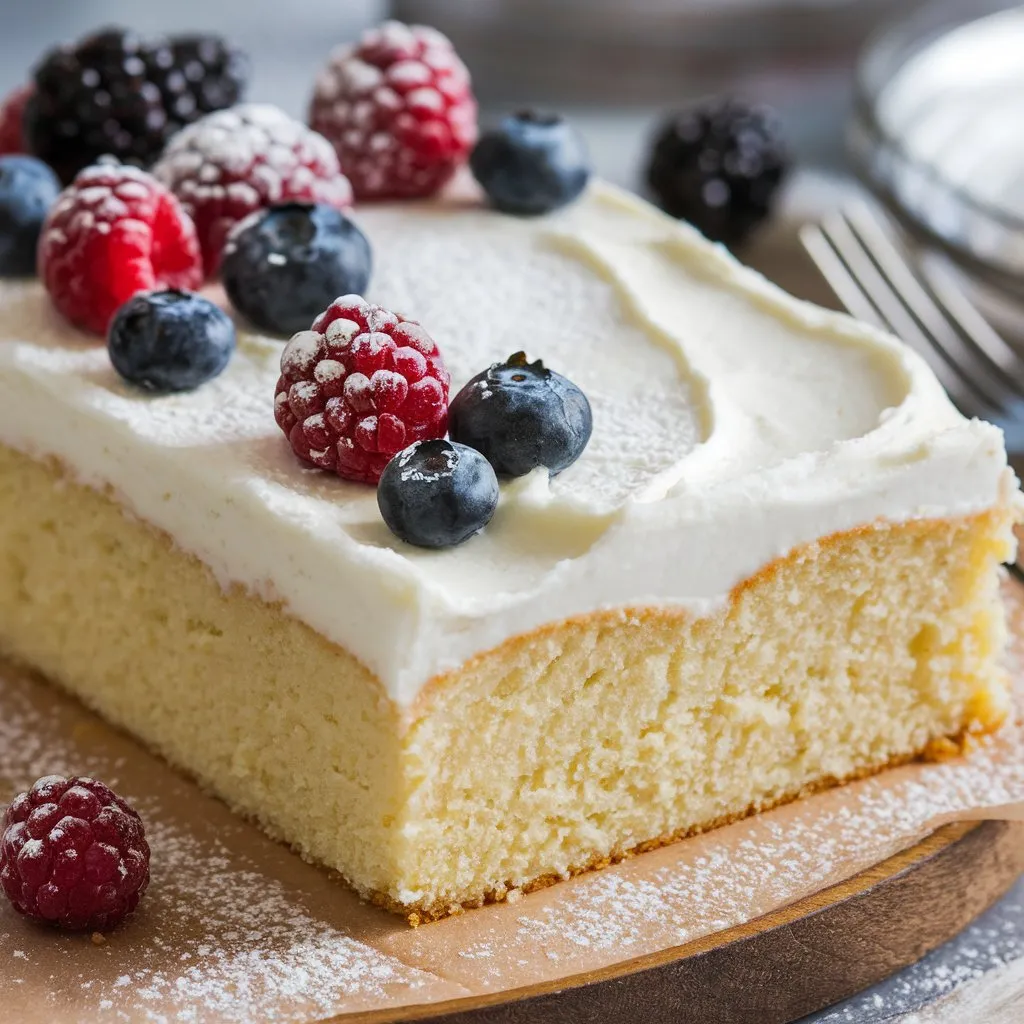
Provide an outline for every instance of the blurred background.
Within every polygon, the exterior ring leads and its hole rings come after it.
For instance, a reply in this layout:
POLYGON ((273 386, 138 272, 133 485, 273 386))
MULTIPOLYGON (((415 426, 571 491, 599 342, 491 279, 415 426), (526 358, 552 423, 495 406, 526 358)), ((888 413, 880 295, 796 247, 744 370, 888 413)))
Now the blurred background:
MULTIPOLYGON (((449 35, 472 73, 483 125, 525 104, 566 114, 584 134, 598 174, 640 192, 654 130, 665 114, 709 94, 737 95, 775 108, 796 164, 775 207, 774 215, 738 253, 792 292, 836 306, 834 292, 812 268, 797 239, 800 226, 820 220, 848 202, 858 176, 894 211, 912 242, 950 261, 975 306, 1024 355, 1024 99, 1024 6, 1004 0, 283 0, 0 0, 0 97, 25 80, 47 48, 107 24, 127 25, 143 33, 217 32, 237 43, 253 57, 250 99, 274 103, 304 118, 315 75, 331 49, 386 17, 433 25, 449 35)), ((1012 389, 1024 398, 1024 362, 1012 363, 1012 389)), ((1024 449, 1024 416, 1020 418, 1020 445, 1024 449)))
POLYGON ((843 131, 853 100, 854 68, 865 40, 895 13, 921 6, 921 0, 292 0, 45 0, 0 0, 4 29, 0 39, 0 96, 24 80, 40 56, 51 46, 107 24, 127 25, 142 32, 212 31, 229 37, 251 54, 253 76, 249 99, 275 103, 296 116, 304 116, 315 75, 330 50, 386 16, 435 26, 449 35, 472 72, 483 124, 527 103, 567 114, 586 137, 597 173, 619 184, 641 189, 642 170, 656 123, 665 112, 712 93, 738 94, 776 107, 801 171, 791 179, 782 202, 783 214, 744 256, 790 290, 823 303, 836 304, 831 290, 814 274, 795 240, 793 226, 830 204, 847 162, 843 131))
POLYGON ((141 31, 211 30, 231 36, 254 57, 253 99, 273 101, 295 115, 304 111, 314 74, 329 49, 387 15, 433 25, 450 35, 471 70, 485 114, 526 103, 547 104, 574 115, 590 141, 595 161, 606 178, 633 184, 655 114, 687 98, 728 89, 776 105, 799 157, 813 166, 836 168, 843 162, 843 122, 850 105, 853 66, 864 39, 884 20, 917 6, 917 0, 489 0, 189 0, 157 3, 150 0, 0 0, 5 29, 0 37, 0 90, 5 92, 24 79, 39 55, 56 41, 72 38, 105 23, 127 24, 141 31))

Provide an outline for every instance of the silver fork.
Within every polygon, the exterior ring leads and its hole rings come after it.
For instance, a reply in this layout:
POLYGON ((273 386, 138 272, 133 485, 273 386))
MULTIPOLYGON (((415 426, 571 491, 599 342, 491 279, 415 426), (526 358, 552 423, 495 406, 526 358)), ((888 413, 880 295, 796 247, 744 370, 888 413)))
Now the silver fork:
MULTIPOLYGON (((935 261, 912 259, 888 218, 864 200, 857 200, 825 218, 820 225, 805 225, 800 234, 804 248, 850 314, 891 331, 921 354, 964 415, 988 419, 1003 428, 1010 454, 1024 454, 1024 360, 991 326, 965 296, 948 270, 935 261)), ((1018 563, 1009 567, 1018 580, 1024 581, 1024 572, 1018 563)))

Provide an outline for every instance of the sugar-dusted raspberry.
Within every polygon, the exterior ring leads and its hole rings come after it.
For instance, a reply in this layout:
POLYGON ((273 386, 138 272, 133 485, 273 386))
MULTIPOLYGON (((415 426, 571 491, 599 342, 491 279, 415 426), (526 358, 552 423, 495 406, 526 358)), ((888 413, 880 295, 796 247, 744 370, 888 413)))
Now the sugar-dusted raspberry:
POLYGON ((174 288, 189 290, 199 287, 203 280, 201 255, 194 225, 173 195, 152 176, 138 168, 105 161, 79 173, 72 184, 62 192, 44 224, 38 249, 39 273, 56 307, 70 322, 103 335, 115 311, 137 292, 174 288))
POLYGON ((440 189, 466 160, 477 138, 477 109, 468 71, 448 39, 435 29, 390 21, 365 33, 356 45, 336 49, 317 81, 310 111, 310 124, 333 143, 359 199, 427 197, 440 189))
POLYGON ((84 777, 47 776, 38 780, 29 791, 18 795, 6 810, 0 840, 0 886, 16 910, 31 919, 69 929, 103 931, 112 928, 135 909, 149 882, 150 851, 140 815, 104 784, 84 777))
POLYGON ((31 85, 24 85, 11 92, 0 104, 0 155, 28 153, 23 127, 23 117, 25 106, 33 90, 31 85))
POLYGON ((290 200, 304 200, 344 209, 352 204, 352 189, 329 142, 273 105, 244 104, 208 115, 174 137, 152 172, 173 191, 197 225, 207 275, 216 273, 228 233, 234 225, 259 209, 290 200))
POLYGON ((352 294, 337 299, 315 320, 310 330, 295 334, 282 352, 280 377, 275 392, 275 418, 300 459, 354 481, 375 484, 392 456, 417 440, 442 438, 446 431, 450 377, 436 344, 423 327, 352 294))

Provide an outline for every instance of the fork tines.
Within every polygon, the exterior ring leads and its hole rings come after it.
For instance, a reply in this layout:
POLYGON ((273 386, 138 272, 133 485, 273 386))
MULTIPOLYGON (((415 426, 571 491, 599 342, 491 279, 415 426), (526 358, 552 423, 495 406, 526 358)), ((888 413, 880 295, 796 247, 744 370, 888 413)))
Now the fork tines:
POLYGON ((855 200, 817 225, 806 225, 800 233, 804 246, 845 307, 855 316, 889 330, 921 353, 959 408, 967 415, 999 420, 1019 417, 1024 399, 1024 361, 984 320, 960 289, 949 271, 935 260, 912 261, 888 220, 865 201, 855 200))

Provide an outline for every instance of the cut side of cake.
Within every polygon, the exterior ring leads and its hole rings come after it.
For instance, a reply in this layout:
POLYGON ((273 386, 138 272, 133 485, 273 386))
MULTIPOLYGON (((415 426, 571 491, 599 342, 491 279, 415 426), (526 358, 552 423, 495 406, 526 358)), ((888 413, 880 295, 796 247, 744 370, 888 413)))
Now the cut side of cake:
POLYGON ((239 347, 223 375, 188 394, 149 397, 119 380, 103 347, 61 322, 39 284, 0 282, 0 643, 5 655, 37 668, 309 857, 339 871, 360 893, 418 922, 527 889, 901 761, 956 749, 968 735, 995 730, 1009 712, 997 567, 1012 556, 1018 495, 998 428, 961 417, 923 362, 895 339, 785 295, 688 228, 600 182, 575 205, 539 219, 504 218, 459 189, 446 199, 358 210, 376 262, 367 298, 422 323, 442 349, 456 390, 486 366, 522 349, 572 377, 593 405, 594 435, 579 461, 554 478, 542 470, 503 485, 497 513, 485 531, 458 547, 435 552, 404 545, 382 523, 373 490, 299 465, 273 418, 282 342, 239 329, 239 347))

